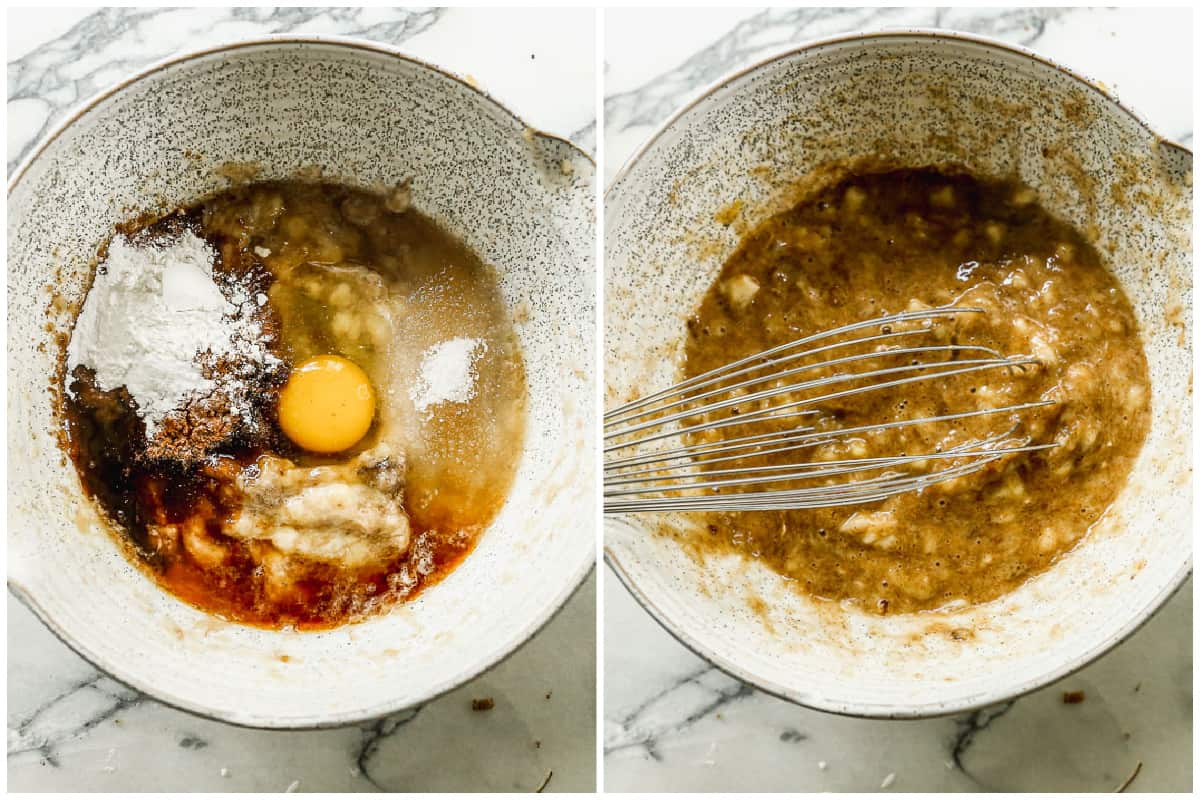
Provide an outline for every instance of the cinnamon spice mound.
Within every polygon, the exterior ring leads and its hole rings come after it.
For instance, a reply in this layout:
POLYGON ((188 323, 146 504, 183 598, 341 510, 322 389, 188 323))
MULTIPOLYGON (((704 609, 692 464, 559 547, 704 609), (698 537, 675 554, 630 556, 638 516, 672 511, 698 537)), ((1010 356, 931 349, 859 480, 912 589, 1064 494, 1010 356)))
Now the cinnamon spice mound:
MULTIPOLYGON (((265 297, 273 277, 260 261, 227 241, 219 243, 213 276, 224 294, 238 303, 242 316, 253 322, 253 328, 262 334, 261 340, 241 343, 245 351, 213 358, 210 352, 199 355, 204 376, 214 381, 218 388, 211 395, 194 400, 185 407, 165 417, 138 457, 147 460, 171 460, 186 463, 196 462, 228 445, 255 443, 273 428, 270 419, 278 392, 288 375, 288 363, 279 338, 280 320, 269 304, 253 302, 256 295, 265 297), (275 358, 255 358, 255 351, 264 351, 275 358)), ((137 234, 142 241, 152 240, 155 236, 170 235, 185 226, 197 226, 196 213, 164 219, 137 234)))
POLYGON ((198 461, 239 437, 248 438, 252 431, 263 428, 260 409, 251 409, 251 419, 235 412, 233 403, 227 394, 219 393, 192 403, 188 407, 165 418, 143 452, 144 458, 151 460, 170 460, 182 462, 198 461))
MULTIPOLYGON (((237 359, 223 359, 205 368, 205 375, 217 381, 218 389, 213 394, 193 401, 184 408, 165 417, 141 454, 146 460, 167 459, 186 463, 200 460, 226 446, 237 444, 259 443, 266 437, 274 436, 272 418, 279 390, 286 380, 288 368, 286 359, 277 350, 276 340, 268 334, 264 346, 277 357, 270 367, 262 368, 249 361, 237 359)), ((266 334, 278 325, 271 315, 263 313, 262 328, 266 334)))
POLYGON ((232 438, 235 429, 231 406, 227 398, 217 396, 190 405, 185 409, 167 417, 145 450, 146 457, 153 459, 193 460, 232 438))

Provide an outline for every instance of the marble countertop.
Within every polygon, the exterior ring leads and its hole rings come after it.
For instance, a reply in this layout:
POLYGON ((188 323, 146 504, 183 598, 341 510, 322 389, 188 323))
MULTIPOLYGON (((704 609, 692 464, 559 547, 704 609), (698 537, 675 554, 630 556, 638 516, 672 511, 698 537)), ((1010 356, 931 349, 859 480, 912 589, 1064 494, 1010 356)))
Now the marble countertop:
MULTIPOLYGON (((850 719, 811 711, 765 695, 725 675, 680 645, 641 609, 610 571, 604 570, 604 772, 607 791, 774 791, 1102 791, 1116 788, 1142 763, 1129 791, 1189 791, 1192 785, 1192 593, 1190 581, 1143 629, 1113 652, 1071 677, 1017 701, 972 713, 927 721, 887 722, 850 719), (1063 692, 1084 691, 1083 703, 1064 705, 1063 692)), ((605 14, 605 176, 609 181, 637 146, 694 93, 730 71, 805 40, 849 31, 911 26, 955 28, 1025 45, 1107 83, 1167 137, 1190 146, 1192 135, 1191 11, 1056 9, 845 9, 746 9, 609 10, 605 14)))
MULTIPOLYGON (((513 657, 475 681, 423 707, 358 726, 311 732, 272 732, 244 729, 209 721, 164 706, 100 674, 62 644, 11 594, 8 603, 8 789, 16 791, 373 791, 533 791, 549 778, 548 791, 590 790, 596 785, 595 580, 592 576, 551 623, 513 657), (496 702, 491 711, 472 712, 471 699, 488 697, 496 702)), ((342 34, 398 45, 412 54, 471 77, 533 126, 572 139, 591 152, 595 149, 595 61, 594 14, 591 10, 243 9, 111 9, 8 12, 8 171, 68 109, 142 66, 179 51, 269 33, 342 34)))

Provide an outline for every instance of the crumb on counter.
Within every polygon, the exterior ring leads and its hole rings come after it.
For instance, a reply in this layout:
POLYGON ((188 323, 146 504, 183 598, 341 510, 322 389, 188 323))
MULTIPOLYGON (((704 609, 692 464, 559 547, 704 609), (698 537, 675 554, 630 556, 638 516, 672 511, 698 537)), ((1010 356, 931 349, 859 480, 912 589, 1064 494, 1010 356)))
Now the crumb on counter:
POLYGON ((549 784, 553 776, 553 770, 549 770, 547 774, 543 780, 541 784, 537 789, 535 793, 542 793, 546 788, 549 784))

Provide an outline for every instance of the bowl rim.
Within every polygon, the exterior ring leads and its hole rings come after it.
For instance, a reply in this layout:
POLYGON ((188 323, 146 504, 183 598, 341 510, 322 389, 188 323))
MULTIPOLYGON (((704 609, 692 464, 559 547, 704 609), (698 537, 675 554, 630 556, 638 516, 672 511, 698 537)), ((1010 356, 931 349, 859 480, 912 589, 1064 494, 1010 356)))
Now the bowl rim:
MULTIPOLYGON (((924 719, 974 711, 1022 697, 1077 672, 1120 645, 1147 623, 1180 589, 1192 573, 1192 553, 1150 601, 1138 611, 1108 639, 1050 669, 1012 685, 982 691, 953 702, 934 702, 913 706, 839 701, 808 695, 769 680, 714 653, 691 634, 681 628, 638 585, 606 537, 603 550, 605 562, 637 602, 669 635, 697 656, 735 678, 767 694, 807 708, 854 718, 877 719, 924 719)), ((1101 96, 1137 123, 1162 145, 1181 151, 1191 159, 1192 149, 1163 137, 1147 120, 1100 82, 1026 47, 975 34, 937 28, 903 27, 883 30, 842 33, 815 39, 771 53, 720 77, 696 91, 637 147, 609 182, 603 197, 606 204, 641 160, 677 122, 722 89, 762 68, 829 46, 862 44, 885 39, 916 39, 927 46, 942 39, 1013 54, 1055 70, 1101 96)))
MULTIPOLYGON (((425 705, 466 684, 510 658, 545 628, 565 607, 597 567, 594 545, 591 555, 576 566, 557 595, 514 636, 464 672, 447 682, 435 684, 429 693, 416 701, 388 701, 347 712, 292 719, 280 719, 211 708, 185 698, 165 695, 157 689, 127 675, 125 671, 85 648, 38 603, 32 590, 9 573, 6 582, 13 596, 29 609, 56 638, 95 669, 166 706, 215 721, 252 729, 309 730, 335 728, 369 721, 425 705)), ((491 93, 455 72, 404 52, 396 46, 351 36, 272 34, 229 41, 169 55, 149 64, 76 104, 23 156, 8 182, 7 194, 11 196, 26 173, 51 144, 82 117, 103 102, 163 70, 208 56, 254 48, 327 46, 385 56, 434 72, 463 86, 524 127, 532 136, 563 145, 596 168, 596 160, 580 146, 564 137, 535 128, 491 93)))
POLYGON ((12 193, 24 175, 45 149, 81 117, 102 102, 161 70, 196 59, 225 52, 275 45, 327 45, 382 54, 441 74, 480 96, 523 125, 535 136, 563 144, 596 167, 595 158, 581 147, 565 137, 535 128, 486 89, 454 71, 410 54, 393 45, 352 36, 311 34, 299 35, 285 33, 264 35, 218 43, 198 49, 174 53, 154 61, 77 103, 48 131, 34 145, 18 164, 8 181, 7 193, 12 193))
POLYGON ((1011 53, 1052 68, 1097 93, 1120 109, 1164 145, 1192 154, 1191 148, 1164 137, 1138 112, 1103 84, 1066 65, 1023 46, 1002 41, 991 37, 947 29, 916 27, 901 27, 882 30, 841 33, 815 39, 765 55, 746 65, 723 75, 690 94, 682 105, 661 123, 644 139, 616 172, 603 193, 605 201, 641 159, 676 122, 719 90, 766 66, 822 47, 881 39, 917 38, 930 42, 941 40, 956 41, 1011 53))

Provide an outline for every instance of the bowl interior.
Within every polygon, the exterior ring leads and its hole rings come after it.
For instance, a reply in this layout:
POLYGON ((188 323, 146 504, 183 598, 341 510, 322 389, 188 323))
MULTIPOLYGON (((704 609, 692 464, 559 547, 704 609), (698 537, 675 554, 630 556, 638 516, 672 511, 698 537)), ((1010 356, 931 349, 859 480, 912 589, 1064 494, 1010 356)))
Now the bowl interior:
POLYGON ((178 60, 110 93, 83 112, 41 151, 10 188, 9 203, 9 560, 10 583, 60 635, 88 659, 132 685, 182 707, 240 723, 273 726, 331 724, 365 718, 419 703, 468 679, 515 649, 557 609, 584 577, 594 560, 592 439, 593 163, 570 144, 531 131, 487 96, 442 72, 373 46, 318 39, 241 44, 178 60), (60 446, 49 386, 72 304, 80 303, 96 248, 116 223, 140 212, 171 208, 227 186, 230 163, 254 165, 260 179, 291 177, 317 166, 326 177, 369 187, 411 178, 415 205, 458 235, 497 268, 526 359, 530 403, 525 450, 509 500, 470 558, 444 580, 391 614, 325 633, 270 632, 221 622, 168 596, 126 560, 99 522, 60 446))
POLYGON ((682 517, 634 516, 606 519, 606 549, 610 562, 642 602, 682 641, 739 677, 803 704, 838 712, 876 716, 923 716, 977 706, 1032 689, 1080 665, 1123 638, 1179 585, 1190 567, 1191 155, 1163 143, 1108 96, 1055 66, 1009 48, 961 37, 917 32, 835 40, 781 56, 720 85, 677 116, 616 179, 606 200, 606 401, 608 407, 674 381, 687 318, 744 231, 795 201, 796 188, 818 167, 876 157, 908 167, 956 162, 984 175, 1017 176, 1036 188, 1045 207, 1092 235, 1135 307, 1151 368, 1154 418, 1146 445, 1119 500, 1087 539, 1053 568, 1001 600, 961 612, 879 617, 808 600, 766 568, 736 557, 695 560, 661 532, 695 524, 682 517), (713 216, 739 198, 744 203, 733 225, 720 224, 713 216))

